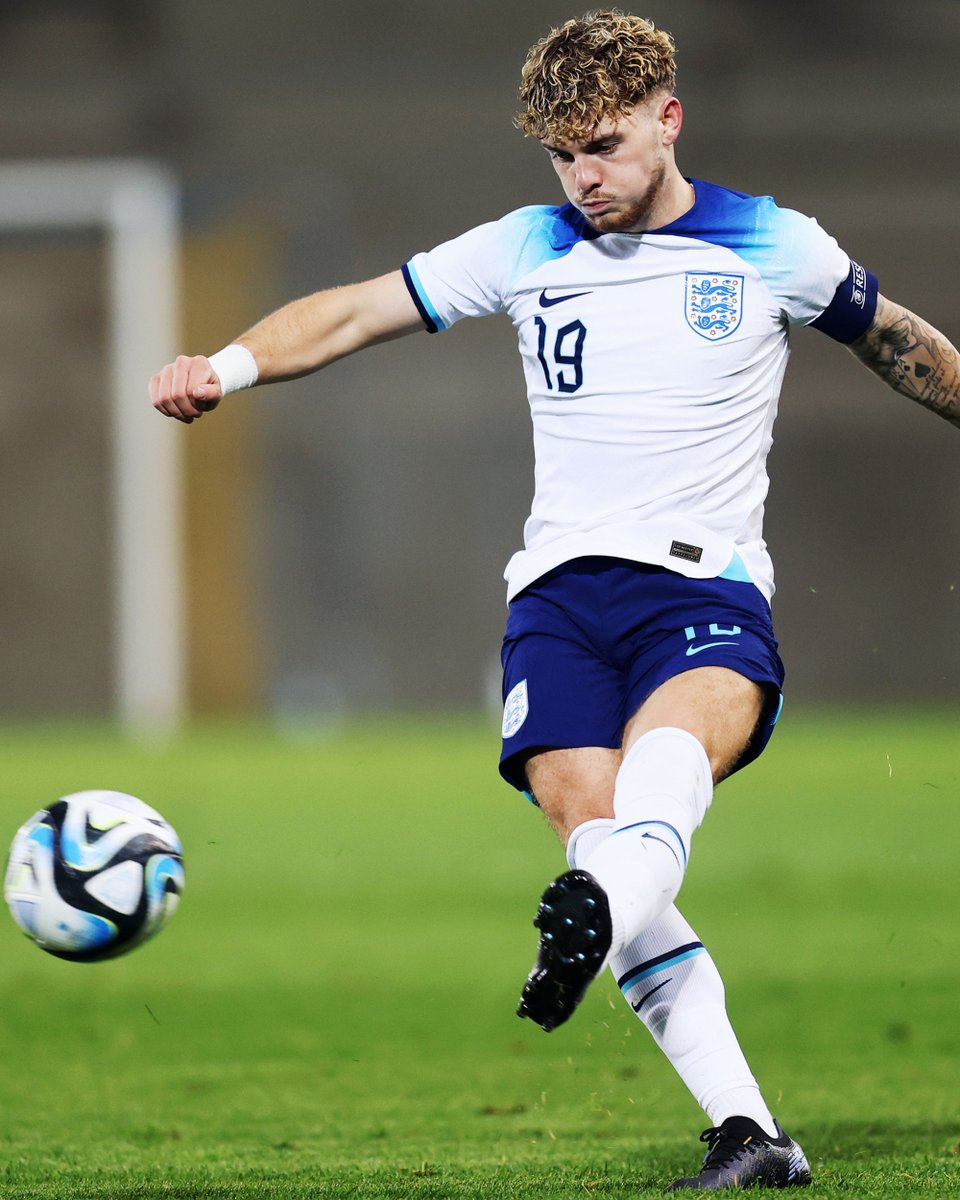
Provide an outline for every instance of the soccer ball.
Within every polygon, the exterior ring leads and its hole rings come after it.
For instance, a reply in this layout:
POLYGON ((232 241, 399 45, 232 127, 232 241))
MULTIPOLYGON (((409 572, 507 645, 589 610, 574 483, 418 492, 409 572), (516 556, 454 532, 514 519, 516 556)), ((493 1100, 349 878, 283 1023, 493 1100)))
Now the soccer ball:
POLYGON ((3 891, 15 923, 42 949, 60 958, 91 963, 123 954, 157 933, 175 911, 185 881, 180 840, 172 827, 154 810, 133 796, 109 790, 89 790, 68 795, 36 814, 17 831, 10 850, 3 891))

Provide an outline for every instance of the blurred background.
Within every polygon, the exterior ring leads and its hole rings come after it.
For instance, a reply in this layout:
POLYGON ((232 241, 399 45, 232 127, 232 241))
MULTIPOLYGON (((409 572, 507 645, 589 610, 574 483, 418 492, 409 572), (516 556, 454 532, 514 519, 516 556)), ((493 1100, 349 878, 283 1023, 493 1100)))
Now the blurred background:
MULTIPOLYGON (((512 127, 517 76, 528 45, 582 7, 552 0, 466 2, 283 0, 270 6, 238 0, 4 0, 0 6, 0 171, 28 161, 58 160, 67 185, 88 159, 161 167, 176 196, 180 235, 175 336, 120 403, 147 408, 146 376, 176 351, 211 353, 286 298, 393 269, 415 253, 523 204, 556 202, 560 194, 545 156, 512 127)), ((519 543, 533 487, 529 419, 512 329, 504 317, 380 347, 311 379, 231 398, 213 417, 184 428, 149 413, 157 439, 172 439, 180 470, 147 501, 180 528, 182 627, 168 614, 184 659, 180 696, 195 714, 262 714, 308 723, 344 712, 406 708, 478 708, 493 691, 505 608, 502 568, 519 543)), ((953 0, 922 0, 905 13, 896 0, 772 4, 757 0, 646 0, 634 9, 675 33, 686 122, 678 155, 683 171, 811 213, 880 278, 881 290, 960 340, 956 301, 960 111, 960 6, 953 0)), ((812 330, 796 331, 772 457, 766 532, 779 576, 774 608, 792 701, 953 701, 960 686, 959 432, 887 391, 840 347, 812 330)), ((29 229, 10 221, 0 202, 0 714, 109 716, 118 706, 117 471, 109 364, 116 297, 104 223, 29 229)), ((146 589, 163 591, 162 567, 145 557, 146 589)), ((164 646, 162 613, 138 635, 164 646)))

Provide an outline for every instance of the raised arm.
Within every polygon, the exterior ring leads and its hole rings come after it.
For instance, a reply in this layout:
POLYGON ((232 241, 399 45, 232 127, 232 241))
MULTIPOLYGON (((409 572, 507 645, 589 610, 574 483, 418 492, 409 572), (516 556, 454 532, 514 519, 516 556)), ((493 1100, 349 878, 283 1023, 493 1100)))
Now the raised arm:
POLYGON ((319 292, 288 304, 260 321, 223 352, 210 358, 181 356, 150 378, 150 399, 157 410, 187 424, 215 407, 226 393, 257 383, 272 382, 304 376, 365 347, 425 328, 399 270, 390 274, 350 286, 319 292))
POLYGON ((960 427, 960 357, 952 344, 934 328, 908 310, 880 296, 873 323, 861 337, 849 347, 855 356, 896 391, 960 427))

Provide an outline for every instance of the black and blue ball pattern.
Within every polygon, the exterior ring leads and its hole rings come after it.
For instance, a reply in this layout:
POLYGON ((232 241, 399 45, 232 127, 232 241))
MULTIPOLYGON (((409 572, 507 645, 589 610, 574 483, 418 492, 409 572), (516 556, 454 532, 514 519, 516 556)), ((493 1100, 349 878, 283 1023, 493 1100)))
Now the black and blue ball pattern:
POLYGON ((3 891, 14 920, 27 936, 48 953, 69 961, 96 962, 123 954, 158 933, 177 908, 185 880, 182 844, 173 827, 148 805, 124 792, 92 790, 71 794, 35 814, 16 833, 8 860, 3 891))

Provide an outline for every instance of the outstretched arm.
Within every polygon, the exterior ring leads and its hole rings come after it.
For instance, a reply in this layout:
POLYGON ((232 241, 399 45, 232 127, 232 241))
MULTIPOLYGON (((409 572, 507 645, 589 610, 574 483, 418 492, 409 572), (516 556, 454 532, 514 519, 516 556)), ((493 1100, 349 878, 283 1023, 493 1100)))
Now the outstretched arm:
POLYGON ((906 309, 880 296, 873 323, 859 339, 850 345, 850 350, 869 368, 896 391, 960 427, 960 356, 951 343, 933 327, 906 309))
MULTIPOLYGON (((240 351, 239 359, 251 364, 251 375, 239 382, 222 378, 206 356, 181 356, 150 378, 150 400, 159 412, 187 423, 216 407, 223 395, 240 387, 295 378, 312 372, 365 347, 425 328, 400 271, 361 283, 317 293, 290 303, 268 316, 236 340, 232 347, 243 346, 253 361, 240 351)), ((227 360, 219 360, 224 373, 227 360)))

